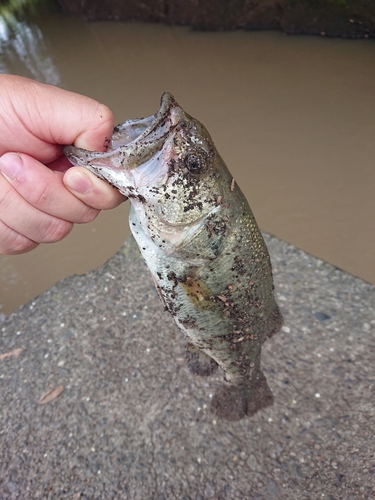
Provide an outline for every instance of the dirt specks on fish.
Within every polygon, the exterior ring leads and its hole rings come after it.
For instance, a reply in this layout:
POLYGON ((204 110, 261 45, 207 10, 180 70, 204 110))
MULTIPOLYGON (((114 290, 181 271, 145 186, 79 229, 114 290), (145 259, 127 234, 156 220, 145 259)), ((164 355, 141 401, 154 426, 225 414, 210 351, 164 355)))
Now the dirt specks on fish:
POLYGON ((129 120, 116 128, 106 153, 84 151, 70 146, 66 148, 66 154, 73 163, 84 166, 115 186, 131 200, 130 227, 154 279, 160 298, 185 336, 188 367, 196 375, 208 376, 219 367, 224 371, 225 380, 212 399, 211 409, 217 416, 231 420, 238 420, 272 404, 273 398, 260 366, 262 343, 281 328, 282 318, 274 297, 271 265, 267 249, 250 207, 236 182, 218 153, 209 134, 203 125, 184 111, 168 92, 162 95, 160 110, 154 115, 137 120, 129 120))

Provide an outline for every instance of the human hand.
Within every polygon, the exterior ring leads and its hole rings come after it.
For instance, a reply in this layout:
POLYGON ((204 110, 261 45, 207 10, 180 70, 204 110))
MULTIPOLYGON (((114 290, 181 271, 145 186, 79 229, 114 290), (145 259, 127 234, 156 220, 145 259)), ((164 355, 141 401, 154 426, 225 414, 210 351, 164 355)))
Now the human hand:
POLYGON ((92 221, 102 209, 114 208, 126 199, 123 195, 82 167, 72 167, 62 152, 62 145, 71 144, 84 149, 105 151, 105 140, 111 136, 113 128, 113 116, 109 108, 90 98, 18 76, 0 74, 0 254, 20 254, 31 250, 39 244, 59 241, 69 233, 75 223, 84 223, 92 221))

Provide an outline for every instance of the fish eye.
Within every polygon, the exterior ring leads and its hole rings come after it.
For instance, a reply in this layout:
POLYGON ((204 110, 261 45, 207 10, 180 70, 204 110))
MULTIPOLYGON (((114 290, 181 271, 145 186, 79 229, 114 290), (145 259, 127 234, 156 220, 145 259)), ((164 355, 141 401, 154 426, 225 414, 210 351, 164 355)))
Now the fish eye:
POLYGON ((205 172, 207 169, 208 162, 207 159, 207 154, 203 149, 198 151, 192 151, 187 153, 184 159, 184 163, 188 170, 193 174, 199 174, 205 172))

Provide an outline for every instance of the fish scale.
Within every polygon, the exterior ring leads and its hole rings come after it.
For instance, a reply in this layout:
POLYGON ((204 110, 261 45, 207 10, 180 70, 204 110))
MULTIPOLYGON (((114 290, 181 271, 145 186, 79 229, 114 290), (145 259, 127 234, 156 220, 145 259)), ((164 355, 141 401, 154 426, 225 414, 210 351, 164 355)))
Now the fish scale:
POLYGON ((213 396, 211 410, 220 417, 230 420, 238 420, 272 404, 273 397, 260 366, 261 348, 264 341, 278 331, 282 324, 282 316, 275 300, 270 258, 261 233, 245 197, 217 151, 209 134, 203 125, 183 111, 170 93, 162 95, 160 110, 154 115, 141 119, 130 120, 115 128, 113 141, 105 153, 87 151, 71 146, 65 147, 65 154, 73 164, 84 166, 119 189, 131 202, 130 227, 154 279, 159 296, 185 337, 186 353, 189 370, 198 375, 211 375, 219 366, 224 372, 224 380, 213 396))

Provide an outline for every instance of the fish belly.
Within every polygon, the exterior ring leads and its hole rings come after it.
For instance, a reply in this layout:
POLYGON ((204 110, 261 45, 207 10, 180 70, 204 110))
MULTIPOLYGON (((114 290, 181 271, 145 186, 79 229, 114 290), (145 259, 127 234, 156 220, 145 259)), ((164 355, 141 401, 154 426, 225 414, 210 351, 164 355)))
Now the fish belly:
MULTIPOLYGON (((269 285, 265 287, 263 279, 259 285, 251 281, 255 271, 233 269, 235 261, 231 251, 224 249, 214 263, 207 262, 198 266, 161 251, 143 230, 137 219, 135 211, 131 210, 130 217, 130 226, 147 265, 153 276, 158 293, 165 307, 174 318, 175 322, 185 335, 188 366, 191 371, 198 375, 209 375, 215 371, 218 365, 223 369, 226 383, 216 391, 212 401, 212 409, 218 416, 231 420, 237 420, 246 415, 251 415, 260 409, 272 404, 273 398, 260 367, 261 349, 263 341, 281 327, 282 318, 272 294, 272 275, 269 285)), ((228 250, 234 242, 228 241, 228 250)))

